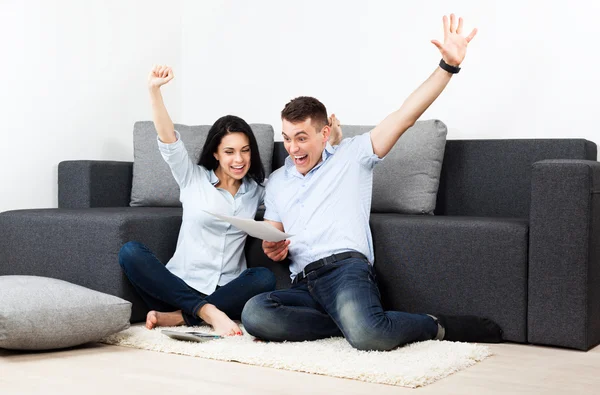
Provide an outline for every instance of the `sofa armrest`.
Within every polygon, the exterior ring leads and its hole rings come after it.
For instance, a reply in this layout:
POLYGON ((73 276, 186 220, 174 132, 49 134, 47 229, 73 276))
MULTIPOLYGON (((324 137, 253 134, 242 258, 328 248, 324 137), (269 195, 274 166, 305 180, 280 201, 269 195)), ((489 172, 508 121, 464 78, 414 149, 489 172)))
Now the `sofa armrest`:
POLYGON ((86 209, 36 209, 7 211, 0 214, 0 275, 30 275, 57 278, 101 292, 117 296, 133 303, 131 322, 144 321, 148 310, 144 302, 125 276, 119 264, 118 256, 120 248, 127 242, 134 240, 145 244, 161 262, 166 263, 174 253, 181 224, 182 208, 150 207, 107 207, 86 209))
POLYGON ((547 344, 587 350, 600 342, 600 163, 587 160, 544 160, 533 164, 531 194, 528 299, 528 341, 537 344, 547 344))
POLYGON ((60 162, 58 168, 58 208, 82 208, 105 207, 129 207, 132 184, 132 162, 102 161, 78 160, 60 162))

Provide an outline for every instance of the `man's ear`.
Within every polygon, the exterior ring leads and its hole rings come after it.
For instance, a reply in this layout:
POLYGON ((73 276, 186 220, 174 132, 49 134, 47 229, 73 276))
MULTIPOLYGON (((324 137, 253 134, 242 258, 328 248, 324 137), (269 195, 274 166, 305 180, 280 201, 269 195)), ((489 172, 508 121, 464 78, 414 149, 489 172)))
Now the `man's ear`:
POLYGON ((331 129, 329 125, 325 125, 323 129, 323 136, 324 140, 322 141, 326 142, 328 141, 331 133, 331 129))

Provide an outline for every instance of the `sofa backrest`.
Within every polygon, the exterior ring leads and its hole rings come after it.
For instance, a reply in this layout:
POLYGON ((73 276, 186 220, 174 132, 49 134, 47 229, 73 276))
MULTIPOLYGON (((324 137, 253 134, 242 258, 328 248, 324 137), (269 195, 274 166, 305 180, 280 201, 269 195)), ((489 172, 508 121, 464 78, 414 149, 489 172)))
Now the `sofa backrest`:
MULTIPOLYGON (((448 140, 446 144, 435 211, 435 215, 447 215, 528 218, 529 213, 531 176, 532 164, 543 159, 572 159, 597 160, 597 148, 595 143, 582 139, 509 139, 505 140, 448 140)), ((282 166, 287 155, 282 142, 275 142, 272 165, 274 170, 282 166)))
POLYGON ((535 162, 546 159, 578 159, 597 160, 597 149, 595 143, 582 139, 515 139, 511 140, 447 140, 441 175, 435 214, 440 215, 451 215, 528 218, 530 202, 532 166, 535 162))

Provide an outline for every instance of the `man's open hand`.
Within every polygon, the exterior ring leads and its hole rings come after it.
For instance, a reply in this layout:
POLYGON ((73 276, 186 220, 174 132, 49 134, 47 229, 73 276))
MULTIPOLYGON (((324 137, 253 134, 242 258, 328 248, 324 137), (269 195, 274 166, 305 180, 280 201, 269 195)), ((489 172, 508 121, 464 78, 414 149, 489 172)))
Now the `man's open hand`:
POLYGON ((447 16, 443 16, 444 38, 444 43, 442 44, 436 40, 431 41, 440 51, 444 60, 448 65, 459 66, 464 59, 468 43, 473 39, 477 32, 476 28, 466 37, 462 36, 463 22, 463 18, 458 18, 458 25, 456 25, 456 18, 454 14, 451 14, 449 20, 447 16))

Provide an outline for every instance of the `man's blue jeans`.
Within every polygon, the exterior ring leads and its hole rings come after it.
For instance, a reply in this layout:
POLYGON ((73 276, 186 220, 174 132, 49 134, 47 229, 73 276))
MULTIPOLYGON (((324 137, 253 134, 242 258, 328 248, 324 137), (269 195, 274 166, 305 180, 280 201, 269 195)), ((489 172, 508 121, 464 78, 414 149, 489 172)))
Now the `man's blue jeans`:
POLYGON ((438 330, 437 323, 428 315, 383 310, 373 268, 365 259, 350 258, 320 268, 308 274, 306 279, 286 290, 279 290, 258 295, 249 300, 242 313, 242 322, 247 332, 261 339, 275 341, 296 341, 313 340, 335 336, 344 336, 353 347, 362 350, 389 350, 414 341, 430 340, 436 337, 438 330))
POLYGON ((190 326, 199 325, 204 322, 198 317, 198 312, 202 306, 208 303, 212 304, 225 313, 231 320, 239 320, 245 303, 254 296, 264 292, 275 290, 276 280, 274 275, 270 270, 261 267, 248 269, 241 273, 239 277, 225 285, 217 288, 212 294, 206 295, 189 286, 180 278, 171 273, 146 246, 138 242, 132 241, 125 244, 119 252, 119 262, 129 280, 151 310, 166 312, 181 310, 186 324, 190 326))

